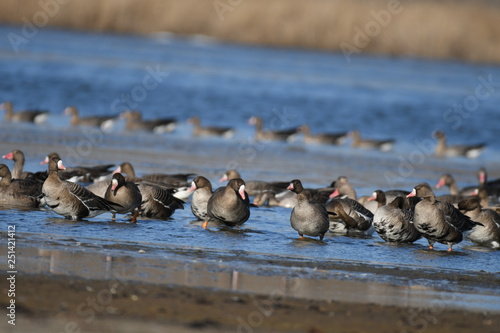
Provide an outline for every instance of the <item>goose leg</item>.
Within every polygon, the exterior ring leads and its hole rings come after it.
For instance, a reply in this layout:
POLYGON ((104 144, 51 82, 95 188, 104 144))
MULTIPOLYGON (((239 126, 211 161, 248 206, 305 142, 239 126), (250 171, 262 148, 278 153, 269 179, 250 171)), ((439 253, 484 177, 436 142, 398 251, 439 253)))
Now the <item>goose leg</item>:
POLYGON ((428 241, 429 245, 429 249, 432 250, 434 249, 434 245, 433 247, 434 242, 429 240, 428 241))
POLYGON ((131 223, 135 223, 137 222, 137 218, 139 213, 139 210, 137 209, 135 209, 131 220, 131 223))
POLYGON ((208 225, 208 221, 204 221, 202 225, 203 229, 207 229, 208 225))

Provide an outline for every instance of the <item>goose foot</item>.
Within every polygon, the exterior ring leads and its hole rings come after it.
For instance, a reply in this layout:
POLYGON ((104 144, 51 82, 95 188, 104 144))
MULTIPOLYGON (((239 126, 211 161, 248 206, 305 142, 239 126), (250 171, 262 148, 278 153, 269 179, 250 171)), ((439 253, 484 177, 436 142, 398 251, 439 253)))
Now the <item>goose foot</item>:
POLYGON ((203 229, 207 229, 208 225, 208 221, 204 221, 202 225, 203 229))

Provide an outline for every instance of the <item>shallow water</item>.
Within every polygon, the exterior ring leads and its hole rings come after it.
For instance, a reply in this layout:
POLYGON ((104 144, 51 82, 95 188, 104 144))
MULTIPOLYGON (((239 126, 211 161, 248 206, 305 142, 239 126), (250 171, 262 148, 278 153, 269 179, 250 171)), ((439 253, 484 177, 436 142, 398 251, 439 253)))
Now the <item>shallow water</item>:
MULTIPOLYGON (((39 33, 15 53, 5 37, 0 40, 0 99, 13 101, 15 109, 33 108, 50 109, 53 113, 46 124, 39 126, 27 124, 0 124, 0 148, 3 155, 16 147, 22 149, 27 157, 26 170, 40 170, 39 162, 49 152, 57 150, 67 165, 132 162, 138 174, 150 172, 193 172, 207 176, 217 188, 218 179, 226 168, 239 168, 245 179, 284 180, 299 178, 309 187, 325 186, 340 175, 348 176, 360 195, 371 194, 376 188, 387 189, 397 187, 409 190, 417 183, 424 181, 434 184, 443 172, 449 171, 456 175, 459 186, 476 184, 475 172, 481 166, 487 166, 492 178, 500 176, 499 156, 500 144, 495 137, 500 115, 497 111, 500 100, 500 67, 405 59, 358 57, 348 66, 342 56, 326 53, 229 45, 202 39, 181 39, 170 36, 139 37, 45 30, 39 33), (261 115, 270 128, 283 128, 308 123, 314 132, 358 130, 366 137, 398 138, 393 152, 386 153, 352 149, 348 147, 306 146, 300 140, 290 143, 257 143, 253 141, 253 128, 246 124, 251 115, 261 115), (97 114, 115 114, 125 110, 125 95, 131 95, 130 107, 142 109, 145 118, 173 116, 183 122, 171 134, 125 133, 121 122, 109 133, 94 129, 71 129, 61 111, 69 104, 78 106, 82 116, 97 114), (489 146, 477 160, 458 158, 442 160, 430 156, 433 145, 429 133, 438 128, 446 129, 450 142, 486 142, 489 146), (191 137, 191 127, 182 121, 197 114, 204 124, 235 127, 238 131, 233 139, 197 139, 191 137), (478 87, 484 78, 493 80, 490 96, 481 100, 477 108, 458 119, 446 111, 455 104, 473 100, 478 87), (140 89, 150 68, 165 73, 154 89, 140 89), (146 95, 137 95, 139 91, 146 91, 146 95)), ((436 245, 437 251, 428 251, 426 241, 421 240, 412 245, 393 245, 383 242, 378 236, 359 238, 327 235, 324 242, 298 240, 296 232, 289 225, 290 209, 255 207, 249 220, 240 231, 212 229, 206 231, 193 219, 188 202, 185 209, 177 211, 170 221, 144 220, 130 225, 124 217, 112 224, 107 214, 82 222, 68 221, 49 211, 0 210, 0 228, 5 231, 8 225, 16 225, 19 235, 29 235, 30 242, 44 242, 50 235, 74 240, 78 247, 97 248, 104 252, 123 244, 146 243, 159 256, 164 248, 191 248, 234 253, 235 258, 262 254, 300 258, 312 262, 341 261, 442 270, 455 270, 462 273, 482 271, 500 273, 499 252, 473 246, 468 240, 456 245, 453 253, 447 253, 445 245, 436 245)), ((0 35, 19 31, 17 27, 0 27, 0 35)))

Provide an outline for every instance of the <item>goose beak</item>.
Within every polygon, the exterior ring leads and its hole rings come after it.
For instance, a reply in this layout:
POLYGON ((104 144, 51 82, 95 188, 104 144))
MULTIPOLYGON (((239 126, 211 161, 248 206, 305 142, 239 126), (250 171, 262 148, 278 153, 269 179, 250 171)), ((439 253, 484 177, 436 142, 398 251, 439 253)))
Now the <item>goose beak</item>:
POLYGON ((121 166, 118 166, 112 173, 112 174, 121 173, 121 166))
POLYGON ((116 190, 114 189, 116 189, 118 185, 118 181, 115 179, 113 179, 111 185, 111 190, 114 191, 116 190))
POLYGON ((340 195, 340 191, 339 193, 338 189, 334 189, 336 190, 330 194, 329 198, 334 198, 339 196, 340 195))
POLYGON ((219 182, 224 182, 228 180, 227 174, 225 174, 220 178, 219 182))
POLYGON ((414 188, 411 193, 406 196, 407 197, 416 197, 416 192, 415 188, 414 188))
POLYGON ((11 152, 7 154, 2 156, 2 158, 12 160, 14 157, 12 152, 11 152))
POLYGON ((197 188, 195 183, 194 182, 193 180, 191 183, 191 187, 187 190, 190 192, 192 192, 196 190, 197 188))
POLYGON ((245 200, 246 198, 245 189, 245 185, 242 185, 240 186, 238 191, 242 199, 245 200))
POLYGON ((375 201, 377 198, 377 193, 374 192, 371 197, 368 198, 368 201, 375 201))
POLYGON ((441 178, 438 183, 437 183, 435 187, 438 189, 439 189, 443 186, 445 185, 445 180, 442 178, 441 178))
POLYGON ((62 160, 59 160, 57 164, 58 169, 61 170, 65 170, 66 168, 63 164, 62 160))
POLYGON ((49 157, 47 156, 46 155, 45 159, 40 162, 40 165, 48 164, 49 162, 49 157))
POLYGON ((293 190, 294 189, 294 185, 291 183, 287 188, 287 190, 293 190))

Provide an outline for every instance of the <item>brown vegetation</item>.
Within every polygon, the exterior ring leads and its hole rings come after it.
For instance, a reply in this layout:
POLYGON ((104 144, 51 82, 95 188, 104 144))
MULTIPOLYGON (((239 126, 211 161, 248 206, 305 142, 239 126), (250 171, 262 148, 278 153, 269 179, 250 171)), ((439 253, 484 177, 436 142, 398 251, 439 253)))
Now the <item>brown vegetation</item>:
POLYGON ((0 23, 23 24, 23 17, 34 24, 45 25, 42 12, 46 12, 46 25, 78 29, 146 34, 157 32, 170 32, 180 34, 201 34, 229 41, 291 47, 315 48, 336 51, 347 49, 354 53, 369 53, 436 58, 450 58, 481 62, 500 62, 500 1, 465 1, 457 0, 439 1, 423 0, 419 1, 397 0, 246 0, 130 0, 5 0, 0 2, 0 23), (359 30, 372 35, 368 40, 359 34, 359 30), (391 16, 384 16, 381 11, 391 16))

